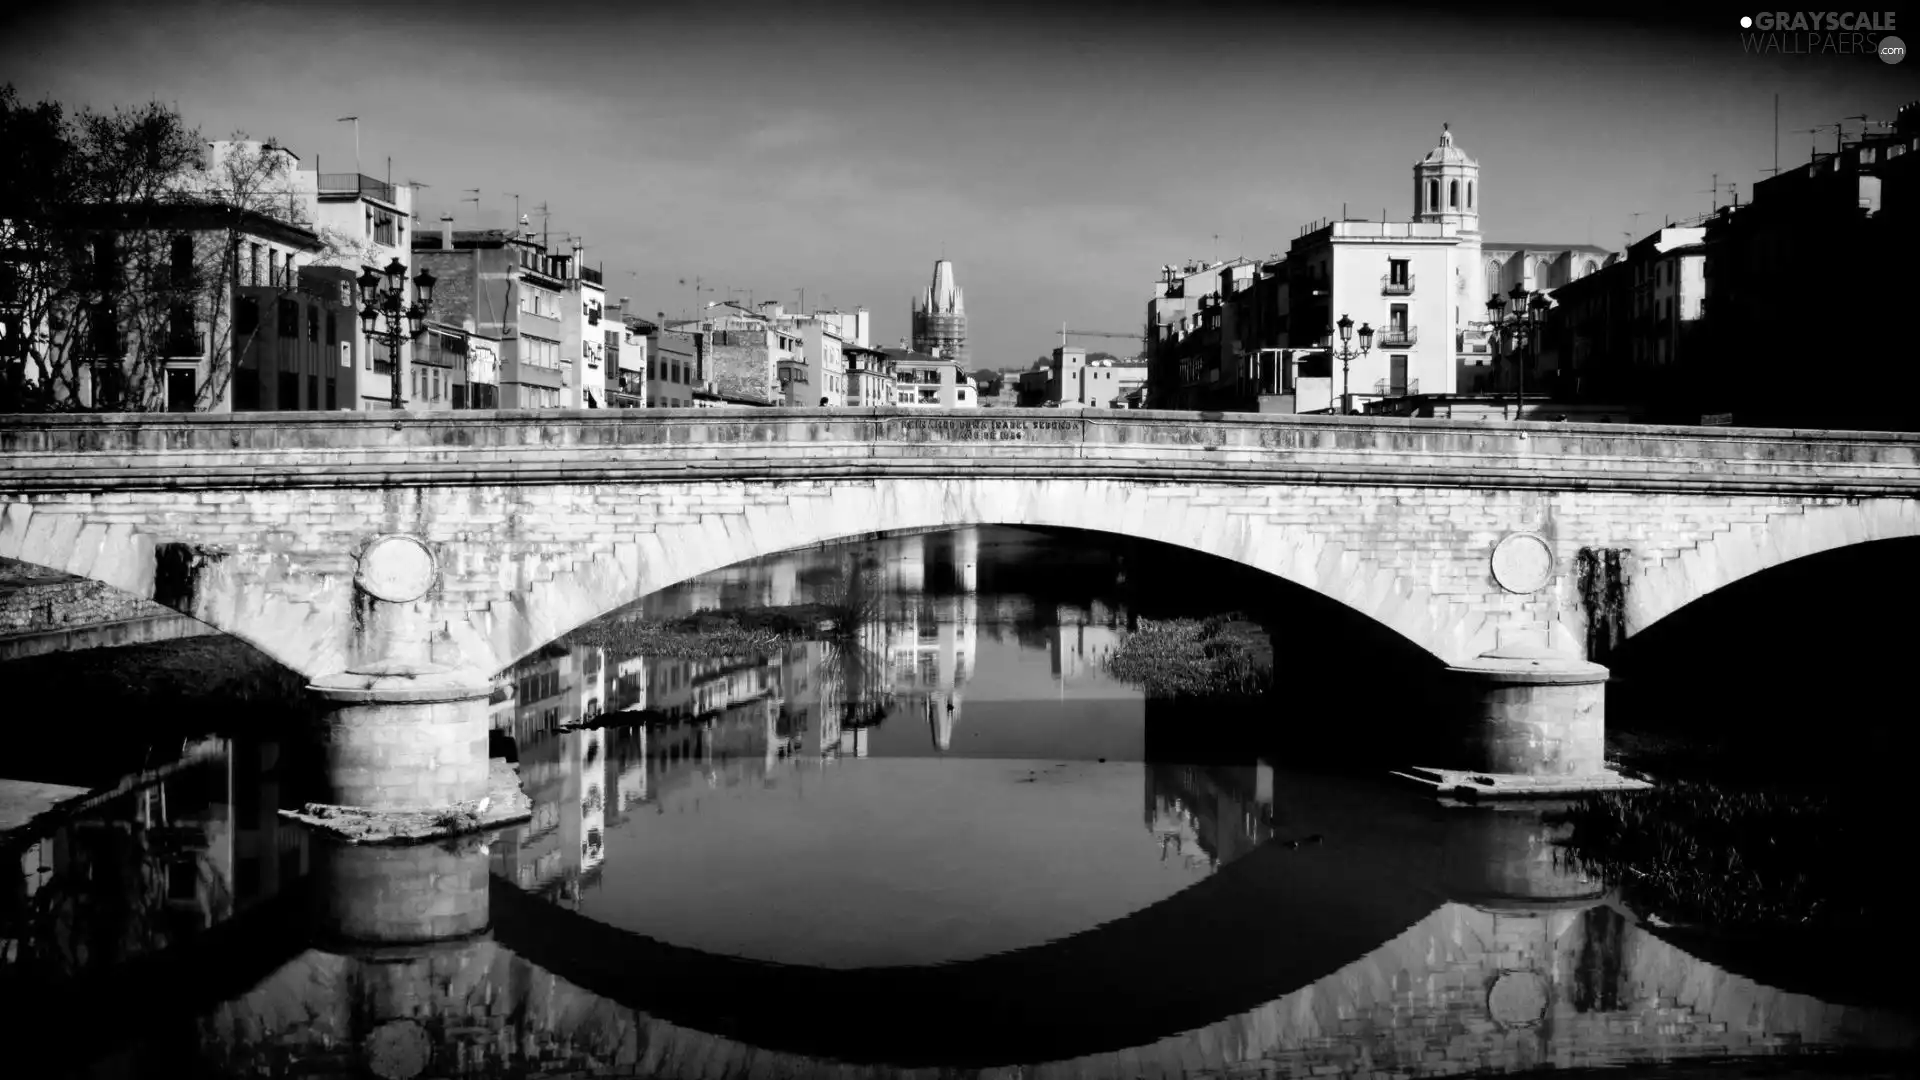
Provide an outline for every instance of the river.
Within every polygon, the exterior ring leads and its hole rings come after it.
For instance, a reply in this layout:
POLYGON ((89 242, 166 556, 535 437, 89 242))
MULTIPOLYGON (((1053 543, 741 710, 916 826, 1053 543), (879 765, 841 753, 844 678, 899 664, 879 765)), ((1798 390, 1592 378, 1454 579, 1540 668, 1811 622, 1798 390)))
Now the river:
POLYGON ((230 718, 145 761, 68 821, 12 841, 3 951, 8 1018, 24 1025, 85 1019, 86 1036, 45 1046, 46 1069, 81 1075, 675 1076, 938 1075, 1109 1076, 1410 1076, 1754 1058, 1878 1063, 1920 1047, 1910 1002, 1770 968, 1763 955, 1677 935, 1562 857, 1553 807, 1452 807, 1386 776, 1387 743, 1417 732, 1393 646, 1355 631, 1329 646, 1316 607, 1204 559, 1081 534, 983 528, 839 544, 741 564, 654 595, 544 648, 498 678, 492 708, 498 747, 515 758, 535 815, 527 824, 443 845, 396 849, 336 847, 276 815, 302 798, 306 762, 297 736, 265 720, 238 730, 230 718), (1130 632, 1159 620, 1233 615, 1253 627, 1274 684, 1265 701, 1156 697, 1108 670, 1130 632), (852 632, 736 656, 647 656, 620 647, 622 628, 688 616, 823 604, 859 613, 852 632), (436 942, 378 940, 423 918, 446 930, 436 942))

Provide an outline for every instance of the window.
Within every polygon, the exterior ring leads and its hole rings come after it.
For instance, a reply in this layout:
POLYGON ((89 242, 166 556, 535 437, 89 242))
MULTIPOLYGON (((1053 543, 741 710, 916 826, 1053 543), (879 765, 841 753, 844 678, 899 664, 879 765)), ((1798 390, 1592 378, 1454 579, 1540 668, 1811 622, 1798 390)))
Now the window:
POLYGON ((1403 354, 1392 354, 1390 358, 1390 382, 1389 389, 1392 396, 1404 396, 1408 390, 1408 356, 1403 354))
POLYGON ((1439 182, 1436 178, 1428 182, 1427 204, 1426 209, 1432 211, 1439 209, 1439 182))
POLYGON ((190 412, 194 410, 196 395, 196 382, 195 371, 190 368, 169 368, 166 373, 166 390, 167 410, 177 412, 190 412))
POLYGON ((531 366, 550 368, 558 368, 560 364, 560 342, 528 335, 522 335, 520 339, 520 361, 531 366))
POLYGON ((318 343, 319 337, 319 313, 317 307, 309 306, 307 310, 307 339, 309 343, 318 343))
POLYGON ((306 378, 307 390, 306 408, 311 409, 318 409, 320 404, 318 382, 318 376, 310 374, 306 378))
POLYGON ((1407 285, 1409 272, 1409 260, 1403 259, 1389 259, 1389 280, 1390 284, 1403 287, 1407 285))
POLYGON ((172 285, 177 288, 189 286, 193 275, 194 251, 193 238, 189 235, 176 235, 171 239, 170 262, 170 280, 172 285))
POLYGON ((240 298, 236 301, 235 324, 235 334, 250 335, 257 331, 260 312, 258 298, 249 296, 240 298))
POLYGON ((1408 327, 1408 306, 1404 304, 1395 304, 1390 307, 1389 331, 1397 335, 1404 335, 1408 327))
POLYGON ((1449 181, 1449 208, 1456 210, 1460 208, 1460 183, 1457 179, 1449 181))
POLYGON ((258 286, 262 284, 261 272, 262 262, 262 246, 258 243, 251 243, 251 249, 247 282, 248 286, 258 286))
POLYGON ((1467 183, 1467 209, 1472 210, 1474 203, 1474 181, 1470 180, 1467 183))
POLYGON ((280 253, 274 249, 268 249, 268 265, 269 277, 268 284, 273 287, 279 287, 281 275, 280 264, 280 253))
POLYGON ((278 336, 284 338, 297 338, 299 333, 299 306, 294 300, 282 298, 276 305, 276 317, 278 336))
POLYGON ((336 379, 330 375, 325 381, 325 407, 327 411, 333 411, 337 409, 337 392, 336 379))
POLYGON ((329 311, 326 316, 325 323, 326 344, 332 346, 338 344, 337 329, 337 316, 335 312, 329 311))

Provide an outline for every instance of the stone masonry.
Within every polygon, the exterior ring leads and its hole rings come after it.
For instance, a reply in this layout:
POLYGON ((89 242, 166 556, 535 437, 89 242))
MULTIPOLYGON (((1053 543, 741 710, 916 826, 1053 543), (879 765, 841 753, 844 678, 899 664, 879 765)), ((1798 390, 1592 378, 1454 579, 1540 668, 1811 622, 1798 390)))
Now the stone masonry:
POLYGON ((1587 656, 1595 619, 1628 636, 1716 588, 1787 560, 1850 544, 1920 534, 1920 439, 1915 436, 1334 417, 1205 416, 1142 412, 1073 416, 1051 411, 786 410, 467 414, 396 421, 371 415, 8 418, 0 423, 0 556, 106 582, 234 633, 309 678, 351 669, 368 647, 352 584, 357 552, 379 534, 408 533, 426 541, 439 563, 438 585, 409 614, 432 626, 434 663, 489 674, 592 618, 670 584, 748 558, 867 532, 974 524, 1067 526, 1157 540, 1239 561, 1338 600, 1450 664, 1502 645, 1537 645, 1587 656), (1537 590, 1516 593, 1491 570, 1494 545, 1517 532, 1540 536, 1552 558, 1537 590), (1590 567, 1611 566, 1620 603, 1596 612, 1590 567))

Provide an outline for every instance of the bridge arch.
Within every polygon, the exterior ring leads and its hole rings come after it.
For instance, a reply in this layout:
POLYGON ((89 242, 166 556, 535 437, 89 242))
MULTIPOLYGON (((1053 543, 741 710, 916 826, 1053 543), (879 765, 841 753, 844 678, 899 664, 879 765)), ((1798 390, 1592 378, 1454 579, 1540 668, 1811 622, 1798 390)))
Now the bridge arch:
MULTIPOLYGON (((767 485, 707 484, 630 543, 614 543, 606 554, 533 569, 519 602, 493 605, 475 625, 485 639, 465 647, 490 657, 491 671, 503 670, 541 646, 593 620, 659 590, 748 559, 877 533, 990 525, 1055 527, 1155 541, 1233 561, 1326 596, 1394 631, 1442 663, 1469 658, 1496 644, 1489 614, 1449 597, 1411 569, 1418 562, 1390 538, 1352 543, 1352 534, 1275 521, 1262 489, 1184 490, 1134 480, 887 478, 767 485)), ((603 488, 596 501, 618 506, 623 494, 603 488)), ((1378 516, 1392 517, 1396 508, 1386 505, 1378 516)))
POLYGON ((346 594, 329 575, 297 569, 288 556, 234 560, 227 551, 204 544, 178 541, 107 514, 64 503, 40 505, 24 500, 0 505, 0 557, 102 583, 183 614, 243 642, 292 671, 309 678, 344 668, 342 636, 330 631, 348 617, 346 594), (275 588, 260 588, 263 578, 277 583, 275 588))
POLYGON ((1689 547, 1670 552, 1650 551, 1643 555, 1624 584, 1623 638, 1639 635, 1689 605, 1747 577, 1802 558, 1882 540, 1920 537, 1920 499, 1832 499, 1820 504, 1794 506, 1729 516, 1729 521, 1689 547))

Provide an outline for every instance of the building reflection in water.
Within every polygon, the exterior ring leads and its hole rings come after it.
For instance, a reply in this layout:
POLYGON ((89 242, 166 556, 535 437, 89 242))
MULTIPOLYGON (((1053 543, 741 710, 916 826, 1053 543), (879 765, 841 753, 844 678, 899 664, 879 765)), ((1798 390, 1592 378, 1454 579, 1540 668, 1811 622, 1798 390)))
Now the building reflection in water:
MULTIPOLYGON (((120 1075, 254 1075, 511 1076, 586 1072, 669 1077, 891 1074, 711 1034, 599 995, 523 957, 488 933, 488 839, 400 848, 310 846, 303 829, 277 821, 276 747, 222 743, 203 747, 195 761, 104 802, 28 851, 22 891, 43 917, 32 926, 8 925, 6 974, 49 987, 142 955, 186 955, 216 926, 262 917, 262 901, 296 885, 319 893, 307 944, 228 997, 148 1002, 170 1019, 132 1034, 109 1022, 92 1039, 62 1048, 62 1068, 97 1061, 120 1075), (48 936, 79 947, 65 953, 48 936)), ((1838 1005, 1764 985, 1699 960, 1650 933, 1539 856, 1540 824, 1528 815, 1494 812, 1452 818, 1438 857, 1441 881, 1475 901, 1441 900, 1427 916, 1326 975, 1228 1017, 1156 1039, 1089 1046, 1081 1058, 1020 1057, 1018 1032, 975 1032, 1035 1076, 1233 1075, 1340 1076, 1498 1072, 1854 1049, 1910 1053, 1920 1045, 1912 1018, 1885 1009, 1838 1005)), ((1256 769, 1153 770, 1148 797, 1152 819, 1221 863, 1271 828, 1273 775, 1256 769)), ((847 1028, 846 1049, 858 1059, 862 1027, 847 1028)), ((993 1069, 943 1069, 943 1076, 999 1075, 993 1069)), ((1151 994, 1150 972, 1135 993, 1151 994)))
MULTIPOLYGON (((1105 595, 994 581, 995 560, 981 555, 988 529, 805 552, 722 571, 644 601, 639 613, 656 619, 708 608, 855 601, 871 614, 851 641, 798 643, 761 656, 700 660, 629 655, 569 641, 544 649, 498 679, 493 725, 514 739, 533 820, 469 845, 385 851, 326 848, 278 818, 290 765, 274 742, 209 742, 13 854, 18 866, 0 929, 0 960, 14 985, 62 985, 143 956, 181 954, 296 885, 319 893, 309 945, 242 994, 171 1006, 192 1012, 196 1038, 165 1038, 177 1074, 254 1075, 298 1070, 470 1076, 609 1070, 657 1076, 814 1074, 829 1063, 726 1039, 593 994, 487 936, 489 878, 575 910, 620 862, 620 827, 720 788, 773 784, 876 756, 875 736, 906 729, 926 756, 954 755, 973 683, 976 731, 985 726, 1004 643, 1048 673, 1055 694, 1102 686, 1102 658, 1124 635, 1130 613, 1105 595)), ((1852 1046, 1914 1050, 1910 1018, 1779 991, 1699 961, 1646 930, 1554 860, 1551 832, 1527 814, 1451 816, 1440 834, 1395 856, 1435 885, 1435 908, 1415 925, 1368 942, 1343 968, 1204 1026, 1126 1047, 1111 1040, 1076 1061, 1040 1063, 1029 1076, 1233 1072, 1307 1076, 1512 1070, 1852 1046)), ((1255 852, 1307 842, 1298 783, 1257 760, 1184 763, 1163 752, 1140 763, 1140 848, 1218 883, 1255 852)), ((1019 1033, 973 1032, 1020 1059, 1019 1033)), ((1134 993, 1152 994, 1157 974, 1145 970, 1134 993)), ((1347 816, 1374 812, 1362 793, 1347 816)))
POLYGON ((280 742, 210 739, 187 745, 177 761, 127 780, 85 802, 69 820, 47 834, 25 841, 12 855, 19 875, 9 884, 0 934, 0 955, 9 976, 61 980, 90 975, 146 955, 181 946, 228 919, 272 899, 310 870, 310 834, 278 817, 289 768, 280 742))
MULTIPOLYGON (((574 900, 593 883, 608 829, 680 789, 764 780, 800 760, 823 763, 870 756, 874 731, 882 724, 923 726, 927 751, 949 753, 967 721, 967 686, 978 672, 981 636, 1047 656, 1054 695, 1093 685, 1109 696, 1140 698, 1136 690, 1111 682, 1101 663, 1126 633, 1127 611, 1096 590, 1114 585, 1114 572, 1078 591, 1052 590, 1044 577, 981 590, 982 546, 1023 536, 1016 530, 967 528, 789 553, 724 569, 663 591, 607 618, 663 620, 708 610, 832 603, 862 613, 856 631, 847 638, 791 644, 764 655, 699 659, 616 654, 573 637, 548 646, 497 678, 492 711, 494 728, 515 740, 534 816, 519 838, 495 849, 499 866, 522 887, 574 900)), ((1246 845, 1230 844, 1207 851, 1239 851, 1246 845)))

